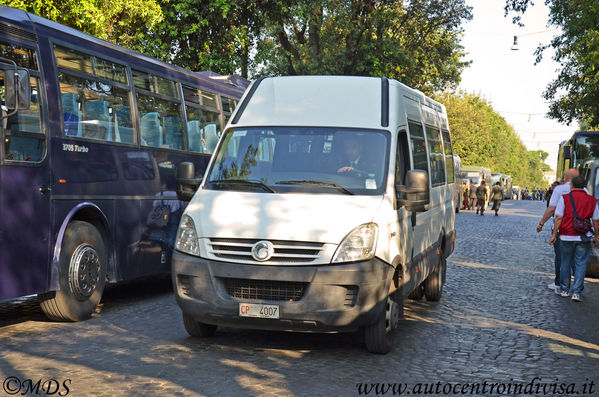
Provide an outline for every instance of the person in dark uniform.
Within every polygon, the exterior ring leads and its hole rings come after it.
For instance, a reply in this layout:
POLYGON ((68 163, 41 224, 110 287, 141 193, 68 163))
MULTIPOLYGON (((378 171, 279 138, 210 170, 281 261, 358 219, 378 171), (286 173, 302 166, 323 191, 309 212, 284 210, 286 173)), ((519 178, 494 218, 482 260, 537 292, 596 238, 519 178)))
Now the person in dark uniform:
POLYGON ((482 179, 480 186, 476 189, 477 201, 477 214, 478 214, 480 210, 480 215, 483 216, 488 198, 488 191, 486 185, 486 181, 482 179))

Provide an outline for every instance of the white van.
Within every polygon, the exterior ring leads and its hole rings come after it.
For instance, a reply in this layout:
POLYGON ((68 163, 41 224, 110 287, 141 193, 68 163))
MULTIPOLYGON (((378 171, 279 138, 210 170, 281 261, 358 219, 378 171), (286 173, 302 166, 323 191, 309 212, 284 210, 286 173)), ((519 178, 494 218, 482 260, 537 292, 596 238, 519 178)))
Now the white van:
POLYGON ((403 296, 439 301, 445 279, 446 260, 455 246, 454 211, 455 188, 452 149, 445 107, 397 81, 381 78, 337 76, 296 76, 259 79, 249 88, 222 135, 202 180, 194 179, 193 164, 185 163, 178 168, 178 197, 190 200, 180 223, 172 263, 173 279, 177 301, 182 310, 185 329, 193 336, 210 336, 218 326, 316 332, 364 331, 366 348, 373 353, 388 353, 403 309, 403 296))

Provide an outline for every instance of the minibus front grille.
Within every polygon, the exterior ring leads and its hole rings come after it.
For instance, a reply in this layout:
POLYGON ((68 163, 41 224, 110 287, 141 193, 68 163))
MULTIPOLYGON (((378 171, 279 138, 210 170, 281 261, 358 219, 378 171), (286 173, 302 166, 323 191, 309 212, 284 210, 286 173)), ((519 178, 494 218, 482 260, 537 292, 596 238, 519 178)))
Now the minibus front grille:
POLYGON ((299 301, 303 296, 308 283, 304 282, 290 282, 284 281, 262 280, 241 279, 233 278, 222 278, 227 292, 231 297, 239 299, 269 300, 274 301, 299 301))
MULTIPOLYGON (((302 242, 295 241, 269 240, 273 244, 274 252, 271 258, 265 262, 280 263, 309 264, 319 259, 324 248, 324 243, 302 242)), ((213 238, 209 240, 208 248, 211 255, 219 259, 245 263, 262 263, 255 260, 252 256, 252 247, 260 240, 254 239, 235 239, 213 238)))

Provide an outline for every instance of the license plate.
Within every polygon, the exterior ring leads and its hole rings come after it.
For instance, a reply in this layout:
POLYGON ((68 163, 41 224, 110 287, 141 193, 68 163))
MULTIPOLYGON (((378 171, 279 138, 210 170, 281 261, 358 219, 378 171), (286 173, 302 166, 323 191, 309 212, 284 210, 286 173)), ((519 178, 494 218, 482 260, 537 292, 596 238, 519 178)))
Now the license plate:
POLYGON ((242 317, 267 318, 270 319, 279 319, 279 306, 277 305, 258 304, 252 303, 239 303, 239 316, 242 317))

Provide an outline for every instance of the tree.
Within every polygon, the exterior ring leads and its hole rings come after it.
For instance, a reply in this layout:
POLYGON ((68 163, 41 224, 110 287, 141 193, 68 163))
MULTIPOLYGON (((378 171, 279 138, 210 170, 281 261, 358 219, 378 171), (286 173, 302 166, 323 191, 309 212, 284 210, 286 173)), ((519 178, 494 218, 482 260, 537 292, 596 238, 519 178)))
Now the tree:
POLYGON ((413 0, 409 2, 393 0, 302 0, 293 2, 278 2, 279 6, 265 9, 264 14, 267 22, 259 37, 256 56, 257 74, 268 74, 272 75, 323 74, 385 76, 398 79, 406 84, 429 93, 456 86, 459 82, 461 72, 469 63, 463 60, 464 53, 460 41, 462 31, 461 23, 472 18, 471 8, 465 5, 464 0, 413 0))
POLYGON ((161 8, 156 0, 0 0, 0 4, 24 10, 76 29, 105 40, 130 48, 139 49, 136 45, 148 31, 161 21, 163 16, 161 8))
POLYGON ((263 25, 262 10, 270 5, 266 0, 249 2, 230 0, 180 0, 176 1, 160 0, 164 15, 164 20, 154 28, 140 45, 146 54, 192 70, 211 70, 223 74, 238 73, 247 78, 254 64, 250 52, 256 44, 256 37, 263 25))
POLYGON ((549 154, 541 151, 528 151, 513 128, 503 117, 493 110, 492 106, 485 100, 474 94, 463 93, 457 94, 445 93, 435 98, 445 104, 453 141, 454 153, 460 156, 464 165, 477 165, 490 168, 494 172, 501 172, 512 176, 514 185, 527 186, 544 186, 543 173, 551 168, 543 162, 549 154))
MULTIPOLYGON (((550 83, 543 95, 551 102, 548 115, 556 120, 570 124, 573 120, 584 121, 594 127, 599 127, 599 8, 596 1, 588 1, 544 0, 550 9, 549 24, 562 28, 562 33, 551 40, 550 44, 541 46, 536 50, 537 62, 541 61, 543 53, 549 46, 555 50, 553 59, 559 63, 561 67, 555 80, 550 83)), ((520 16, 529 6, 533 4, 531 0, 506 0, 505 13, 515 12, 514 22, 522 25, 520 16)))

